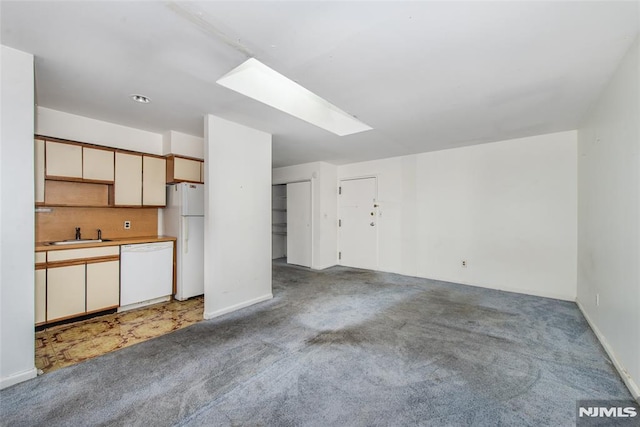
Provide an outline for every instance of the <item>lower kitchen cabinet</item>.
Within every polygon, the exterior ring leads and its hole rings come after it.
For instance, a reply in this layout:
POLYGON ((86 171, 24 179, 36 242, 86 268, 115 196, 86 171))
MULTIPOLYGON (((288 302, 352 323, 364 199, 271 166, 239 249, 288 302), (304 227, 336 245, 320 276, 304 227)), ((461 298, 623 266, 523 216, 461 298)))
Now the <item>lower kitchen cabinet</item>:
POLYGON ((44 324, 110 309, 117 308, 120 302, 120 273, 119 246, 105 246, 103 247, 80 248, 42 252, 36 252, 35 291, 35 321, 36 325, 44 324))
POLYGON ((51 321, 56 319, 60 319, 82 314, 85 312, 85 264, 47 268, 47 321, 51 321))
POLYGON ((35 323, 38 324, 44 323, 46 320, 46 269, 42 268, 35 270, 35 323))
POLYGON ((86 311, 91 312, 103 309, 117 307, 119 304, 120 293, 119 288, 120 275, 119 261, 111 261, 107 262, 91 263, 86 264, 86 311))

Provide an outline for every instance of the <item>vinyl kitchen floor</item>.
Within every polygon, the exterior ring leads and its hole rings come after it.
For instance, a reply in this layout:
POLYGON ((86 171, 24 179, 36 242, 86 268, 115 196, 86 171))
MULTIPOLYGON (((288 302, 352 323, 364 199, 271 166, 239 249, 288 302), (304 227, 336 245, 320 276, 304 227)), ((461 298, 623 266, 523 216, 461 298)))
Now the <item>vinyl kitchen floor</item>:
POLYGON ((171 301, 121 313, 110 314, 70 324, 56 326, 37 332, 35 341, 36 367, 46 373, 113 351, 174 331, 201 321, 203 317, 204 297, 198 297, 183 301, 171 301))

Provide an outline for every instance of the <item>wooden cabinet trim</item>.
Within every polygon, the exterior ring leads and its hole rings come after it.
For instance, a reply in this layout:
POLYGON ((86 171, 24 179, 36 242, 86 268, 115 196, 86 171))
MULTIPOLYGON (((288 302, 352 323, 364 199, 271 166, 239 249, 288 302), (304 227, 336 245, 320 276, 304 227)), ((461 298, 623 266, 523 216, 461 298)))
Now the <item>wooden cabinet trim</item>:
POLYGON ((44 264, 38 264, 35 269, 42 268, 53 268, 74 265, 88 264, 106 262, 115 261, 119 261, 120 258, 119 255, 114 255, 110 256, 106 256, 89 258, 82 258, 60 261, 51 261, 44 264))
POLYGON ((170 153, 172 154, 168 154, 165 156, 163 157, 170 158, 180 158, 189 160, 193 160, 197 161, 204 162, 204 159, 196 157, 187 156, 183 155, 175 154, 170 153))
POLYGON ((53 268, 70 266, 77 265, 83 265, 87 263, 86 259, 79 259, 75 260, 71 260, 59 261, 47 262, 46 267, 47 268, 53 268))
POLYGON ((83 142, 52 137, 35 134, 33 139, 38 139, 48 141, 62 143, 73 145, 77 145, 85 147, 115 152, 120 152, 128 154, 135 154, 146 155, 164 158, 165 156, 154 154, 139 152, 137 151, 118 148, 90 143, 83 142))
POLYGON ((204 160, 194 157, 190 157, 186 156, 169 154, 170 155, 162 155, 119 148, 77 141, 35 134, 33 139, 40 139, 38 140, 48 141, 80 146, 108 151, 124 153, 125 154, 136 154, 165 159, 171 156, 179 157, 187 159, 203 161, 204 160))
POLYGON ((60 176, 48 176, 47 175, 46 180, 53 181, 68 181, 84 183, 88 183, 103 184, 112 185, 114 181, 106 180, 85 179, 83 178, 75 178, 60 176))
POLYGON ((57 262, 83 260, 119 256, 120 252, 120 248, 115 245, 107 245, 109 246, 95 247, 90 247, 67 249, 56 251, 51 251, 48 255, 47 259, 49 264, 57 262))
POLYGON ((86 264, 91 264, 98 263, 115 261, 119 261, 121 256, 117 255, 112 255, 114 256, 107 256, 98 258, 94 258, 86 259, 86 264))
MULTIPOLYGON (((36 134, 35 136, 34 134, 34 139, 40 139, 45 141, 75 145, 83 146, 84 145, 93 145, 91 144, 86 144, 81 142, 63 139, 59 138, 44 136, 36 134)), ((101 146, 97 146, 95 147, 99 147, 101 146)), ((105 148, 107 147, 102 147, 105 148)))
POLYGON ((98 313, 105 311, 116 309, 120 306, 118 305, 113 305, 115 306, 110 306, 90 311, 87 311, 83 314, 78 316, 74 316, 72 317, 77 317, 87 315, 98 313))
POLYGON ((142 154, 143 156, 156 158, 159 159, 166 159, 166 156, 154 154, 147 153, 135 152, 131 152, 133 153, 142 154))

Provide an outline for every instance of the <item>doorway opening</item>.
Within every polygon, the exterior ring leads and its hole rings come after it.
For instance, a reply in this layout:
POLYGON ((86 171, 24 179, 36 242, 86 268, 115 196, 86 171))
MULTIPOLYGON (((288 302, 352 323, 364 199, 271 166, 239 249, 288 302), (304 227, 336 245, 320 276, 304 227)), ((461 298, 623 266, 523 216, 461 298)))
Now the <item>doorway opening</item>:
POLYGON ((272 259, 287 258, 287 211, 286 207, 287 199, 286 184, 280 185, 272 185, 272 259))
POLYGON ((272 185, 272 259, 284 258, 287 263, 308 267, 312 267, 312 188, 310 180, 272 185))

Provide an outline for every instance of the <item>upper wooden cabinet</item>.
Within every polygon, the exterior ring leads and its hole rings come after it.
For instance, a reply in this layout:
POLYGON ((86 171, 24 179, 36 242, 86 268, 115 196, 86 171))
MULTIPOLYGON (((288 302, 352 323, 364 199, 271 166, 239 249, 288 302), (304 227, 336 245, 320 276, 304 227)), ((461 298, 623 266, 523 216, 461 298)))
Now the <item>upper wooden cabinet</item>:
POLYGON ((172 155, 167 157, 167 164, 166 168, 167 172, 166 183, 186 182, 203 183, 203 169, 202 167, 203 161, 199 160, 180 157, 172 155))
POLYGON ((163 158, 148 156, 143 156, 143 169, 142 192, 142 204, 145 206, 166 206, 166 185, 165 181, 166 165, 166 160, 163 158))
POLYGON ((114 152, 110 150, 83 147, 83 155, 82 159, 83 165, 83 179, 87 180, 111 182, 114 182, 114 152))
MULTIPOLYGON (((60 140, 44 136, 36 136, 34 150, 35 205, 53 206, 104 207, 165 207, 166 201, 167 158, 155 155, 128 151, 71 141, 60 140)), ((177 163, 179 176, 190 182, 201 182, 201 161, 181 158, 177 163)), ((171 170, 174 164, 172 159, 171 170)))
POLYGON ((118 152, 115 155, 115 169, 114 192, 114 204, 117 206, 142 206, 142 160, 143 156, 118 152))
POLYGON ((48 141, 46 143, 46 178, 53 178, 59 177, 66 178, 73 178, 82 179, 82 171, 83 167, 82 156, 82 147, 77 145, 48 141))
MULTIPOLYGON (((114 182, 114 151, 110 149, 93 148, 79 145, 52 141, 46 141, 46 154, 44 157, 46 160, 46 178, 51 179, 65 179, 94 181, 110 183, 114 182)), ((36 161, 38 154, 36 151, 36 161)))
POLYGON ((147 156, 117 152, 115 162, 114 203, 117 206, 166 206, 165 159, 152 156, 147 156))

